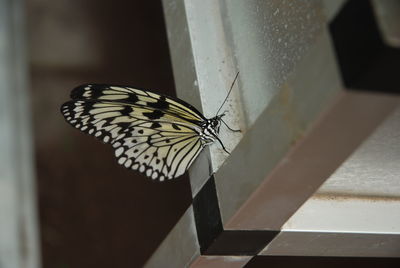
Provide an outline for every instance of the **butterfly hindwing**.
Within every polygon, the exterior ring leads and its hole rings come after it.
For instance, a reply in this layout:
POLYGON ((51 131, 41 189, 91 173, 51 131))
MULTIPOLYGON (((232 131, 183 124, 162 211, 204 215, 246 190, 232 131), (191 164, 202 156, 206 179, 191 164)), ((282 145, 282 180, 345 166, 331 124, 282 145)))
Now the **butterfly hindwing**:
POLYGON ((198 155, 203 147, 199 134, 199 125, 204 117, 195 109, 181 100, 171 98, 151 92, 142 90, 125 87, 100 85, 83 85, 73 90, 71 96, 72 100, 62 105, 61 110, 68 123, 84 132, 94 136, 104 142, 112 144, 115 150, 115 154, 118 159, 118 163, 130 169, 137 170, 149 177, 161 180, 174 178, 183 174, 198 155))
MULTIPOLYGON (((144 124, 144 128, 150 131, 145 131, 140 135, 135 134, 137 130, 130 133, 126 136, 114 142, 115 154, 118 159, 118 163, 130 169, 137 170, 152 178, 161 180, 174 178, 183 174, 202 149, 202 145, 198 136, 194 133, 183 133, 179 134, 172 132, 159 131, 155 130, 151 130, 144 124)), ((143 128, 139 126, 138 131, 142 132, 143 128)))

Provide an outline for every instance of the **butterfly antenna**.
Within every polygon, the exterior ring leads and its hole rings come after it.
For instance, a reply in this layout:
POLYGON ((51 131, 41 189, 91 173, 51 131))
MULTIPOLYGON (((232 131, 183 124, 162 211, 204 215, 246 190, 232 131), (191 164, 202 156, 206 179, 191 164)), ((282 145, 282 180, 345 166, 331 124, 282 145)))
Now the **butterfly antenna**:
POLYGON ((229 91, 226 97, 218 110, 216 114, 217 116, 219 112, 225 103, 230 94, 237 79, 239 74, 239 73, 238 71, 232 83, 229 91))

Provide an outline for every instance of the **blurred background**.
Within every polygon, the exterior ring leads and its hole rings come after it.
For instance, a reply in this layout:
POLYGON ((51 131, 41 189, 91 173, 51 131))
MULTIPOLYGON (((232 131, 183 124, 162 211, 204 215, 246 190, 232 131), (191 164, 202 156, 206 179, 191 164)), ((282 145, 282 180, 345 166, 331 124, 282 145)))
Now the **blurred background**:
MULTIPOLYGON (((143 265, 192 203, 191 187, 187 175, 164 183, 154 182, 117 164, 111 147, 103 144, 68 125, 59 111, 61 104, 68 100, 70 92, 76 86, 86 83, 98 83, 128 85, 175 96, 175 89, 161 0, 144 1, 106 0, 55 0, 0 0, 0 115, 0 268, 29 267, 59 268, 84 267, 139 267, 143 265)), ((390 10, 399 11, 398 1, 387 0, 385 9, 377 9, 373 15, 367 1, 334 1, 324 0, 325 8, 349 3, 344 11, 327 15, 329 23, 318 29, 329 30, 337 64, 344 87, 353 90, 399 95, 398 68, 400 60, 398 31, 398 17, 392 16, 390 10), (389 23, 376 26, 373 16, 388 18, 389 23), (359 36, 353 38, 355 31, 359 36)), ((275 64, 281 66, 281 58, 277 57, 275 64)), ((269 1, 278 6, 284 1, 269 1)), ((297 39, 287 33, 288 40, 297 39)), ((242 72, 253 73, 250 67, 242 72)), ((296 261, 295 265, 309 267, 296 261)), ((306 14, 308 9, 299 9, 306 14)), ((275 57, 277 53, 268 50, 275 57)), ((283 27, 283 21, 277 25, 283 27)), ((277 34, 275 39, 281 41, 277 34)))
POLYGON ((164 238, 190 204, 191 198, 189 182, 186 176, 164 183, 157 183, 124 168, 117 164, 111 147, 103 145, 91 137, 81 133, 67 124, 59 111, 60 105, 68 100, 71 89, 83 83, 101 83, 129 85, 174 95, 174 85, 162 9, 161 1, 114 1, 26 0, 28 34, 30 94, 32 98, 35 167, 37 180, 41 250, 43 267, 53 268, 82 267, 137 267, 143 264, 164 238))

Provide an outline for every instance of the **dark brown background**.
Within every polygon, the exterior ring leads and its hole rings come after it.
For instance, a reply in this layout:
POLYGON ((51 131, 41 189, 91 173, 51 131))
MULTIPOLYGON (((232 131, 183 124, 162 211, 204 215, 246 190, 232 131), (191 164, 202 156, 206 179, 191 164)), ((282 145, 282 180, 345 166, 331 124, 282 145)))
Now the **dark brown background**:
POLYGON ((102 144, 93 138, 83 134, 69 126, 64 120, 59 110, 60 105, 69 98, 71 88, 83 83, 111 83, 132 85, 174 95, 174 85, 162 10, 161 1, 84 0, 75 1, 67 0, 28 0, 27 5, 31 83, 33 106, 36 162, 42 257, 45 268, 92 267, 141 267, 191 203, 191 196, 189 182, 186 176, 176 180, 162 183, 152 181, 134 172, 125 169, 117 164, 110 146, 102 144))
MULTIPOLYGON (((72 128, 65 122, 59 110, 60 105, 68 100, 70 90, 81 83, 105 83, 126 84, 174 95, 174 85, 160 0, 143 1, 103 0, 27 0, 28 45, 29 49, 36 164, 42 257, 44 268, 139 267, 143 265, 191 203, 190 185, 187 177, 163 183, 154 182, 122 167, 117 164, 111 148, 72 128)), ((343 76, 353 74, 347 87, 389 92, 398 92, 396 71, 399 63, 399 52, 385 48, 376 50, 375 43, 382 47, 379 35, 374 36, 366 42, 352 31, 346 31, 349 25, 360 25, 358 32, 371 32, 359 15, 351 14, 347 17, 356 21, 334 21, 330 27, 343 76), (343 70, 354 63, 364 69, 360 77, 360 70, 346 74, 343 70), (358 57, 349 58, 349 54, 368 59, 371 64, 361 64, 358 57), (365 49, 373 47, 376 55, 365 49), (389 63, 382 59, 390 59, 389 63), (354 37, 350 40, 345 36, 354 37)), ((295 265, 302 267, 318 266, 341 267, 357 267, 356 261, 364 267, 388 266, 394 259, 385 260, 371 259, 352 260, 335 258, 279 257, 256 257, 249 263, 248 267, 291 267, 295 265)), ((351 1, 359 4, 367 1, 351 1)), ((363 10, 356 6, 355 11, 363 10)))

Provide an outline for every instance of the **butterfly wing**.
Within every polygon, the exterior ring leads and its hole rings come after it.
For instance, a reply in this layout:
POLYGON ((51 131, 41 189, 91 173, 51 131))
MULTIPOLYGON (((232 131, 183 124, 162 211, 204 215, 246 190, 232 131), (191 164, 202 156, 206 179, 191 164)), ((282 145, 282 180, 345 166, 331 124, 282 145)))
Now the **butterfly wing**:
POLYGON ((200 152, 204 146, 199 136, 201 122, 206 119, 193 107, 181 100, 175 99, 148 91, 128 87, 101 85, 83 85, 73 90, 71 94, 72 100, 62 105, 61 110, 67 122, 84 132, 94 136, 106 143, 110 143, 114 148, 118 163, 130 169, 137 170, 149 177, 160 180, 176 178, 185 172, 200 152))

